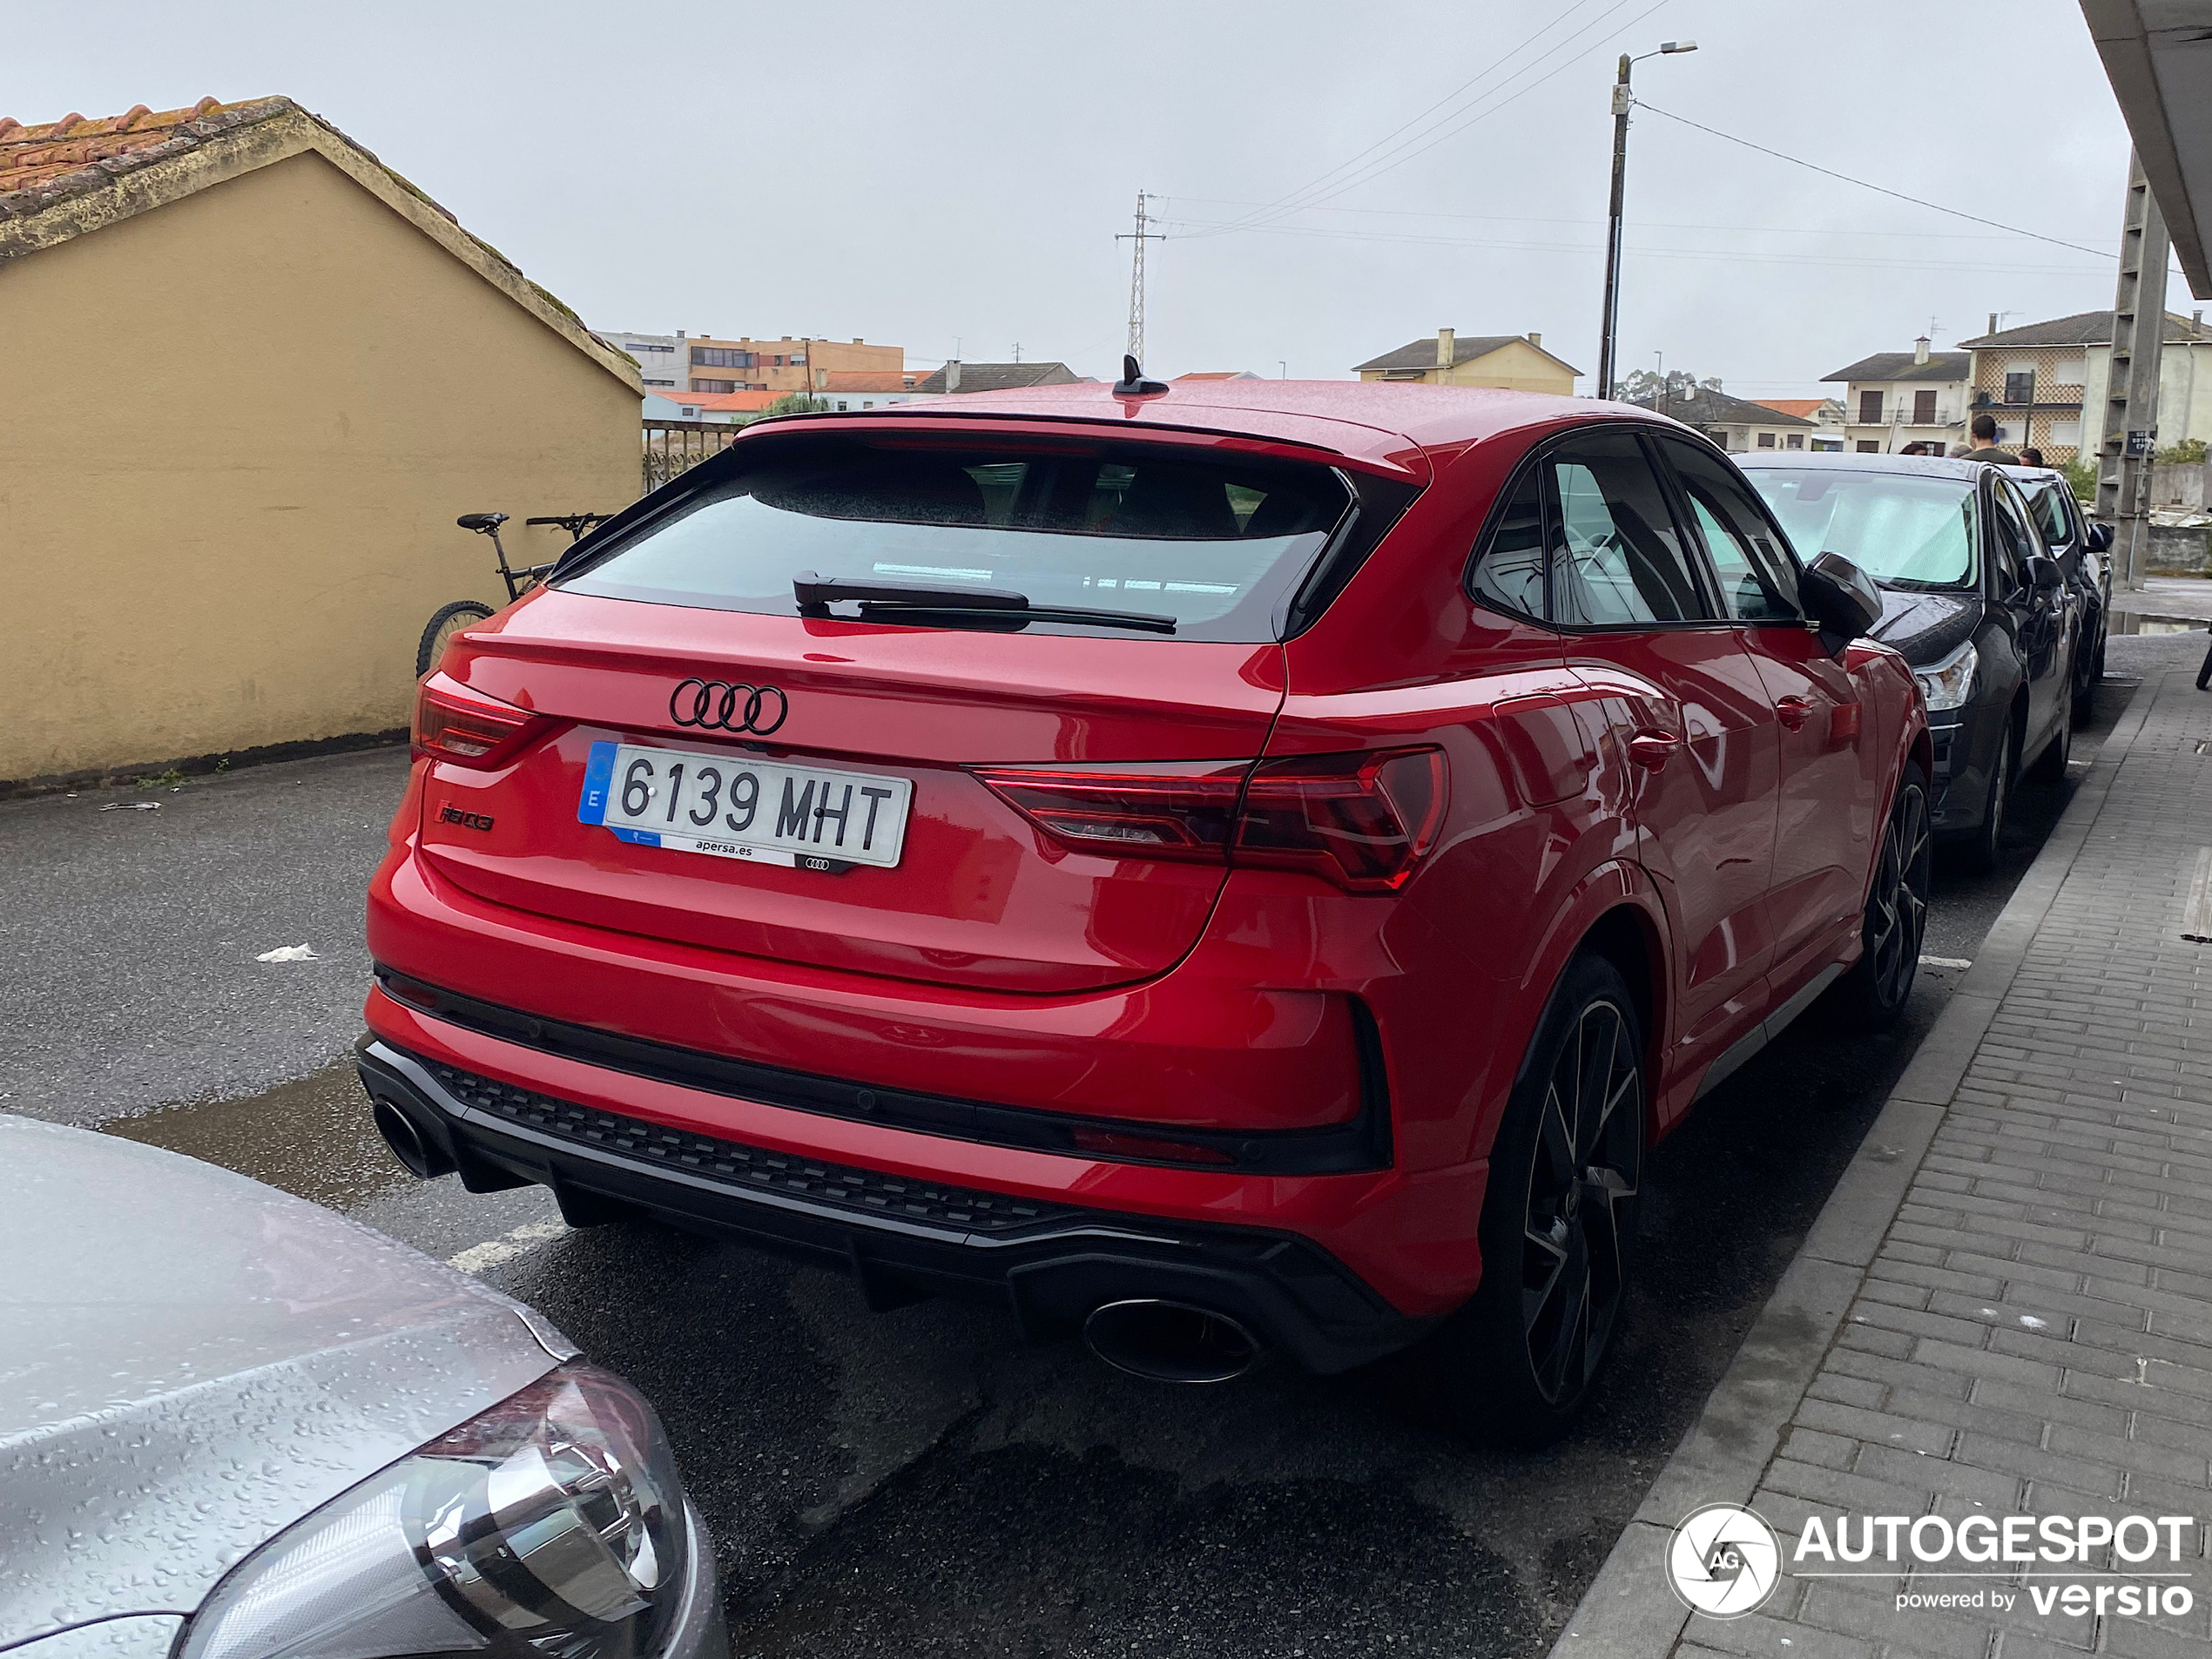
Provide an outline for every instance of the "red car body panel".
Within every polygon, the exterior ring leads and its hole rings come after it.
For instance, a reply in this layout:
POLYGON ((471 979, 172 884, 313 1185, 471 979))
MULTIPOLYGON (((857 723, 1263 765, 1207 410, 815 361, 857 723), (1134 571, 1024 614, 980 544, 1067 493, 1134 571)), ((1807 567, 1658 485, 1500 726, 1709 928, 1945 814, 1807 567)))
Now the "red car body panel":
POLYGON ((1798 990, 1856 954, 1877 827, 1925 725, 1909 671, 1884 648, 1855 644, 1839 664, 1803 626, 1566 635, 1471 602, 1467 570, 1501 488, 1535 443, 1595 421, 1662 424, 1615 405, 1450 388, 1232 382, 1139 401, 1090 386, 963 398, 951 414, 834 417, 837 432, 1076 431, 1313 460, 1420 489, 1344 590, 1310 626, 1278 645, 996 633, 735 613, 543 591, 456 638, 443 671, 469 688, 557 723, 519 759, 491 772, 420 759, 368 899, 371 954, 395 973, 545 1019, 846 1080, 1141 1125, 1274 1133, 1342 1125, 1360 1110, 1362 1022, 1371 1022, 1390 1103, 1387 1168, 1274 1177, 1037 1151, 792 1109, 619 1072, 453 1025, 377 991, 367 1015, 378 1039, 471 1073, 633 1118, 905 1176, 1143 1216, 1259 1228, 1312 1241, 1404 1316, 1433 1318, 1465 1301, 1482 1271, 1474 1239, 1492 1138, 1552 985, 1595 928, 1627 930, 1648 962, 1652 1133, 1679 1120, 1710 1067, 1798 990), (965 769, 986 765, 1235 760, 1432 746, 1446 757, 1449 800, 1433 844, 1397 891, 1358 894, 1301 872, 1108 857, 1056 846, 965 769), (915 778, 914 819, 902 866, 837 877, 631 846, 576 819, 585 753, 600 738, 713 752, 729 747, 673 724, 669 688, 688 676, 778 685, 791 698, 788 724, 745 752, 915 778), (1660 766, 1631 759, 1631 741, 1657 732, 1681 744, 1660 766))

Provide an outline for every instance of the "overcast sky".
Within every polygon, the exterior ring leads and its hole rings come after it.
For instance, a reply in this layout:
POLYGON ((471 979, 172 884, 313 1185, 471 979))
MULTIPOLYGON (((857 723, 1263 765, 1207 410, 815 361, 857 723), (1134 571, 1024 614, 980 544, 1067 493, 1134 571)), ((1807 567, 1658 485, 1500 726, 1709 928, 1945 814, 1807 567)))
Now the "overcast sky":
MULTIPOLYGON (((1124 336, 1135 192, 1156 192, 1170 239, 1152 248, 1147 367, 1343 378, 1357 362, 1447 325, 1466 334, 1535 332, 1588 377, 1595 368, 1615 57, 1689 37, 1701 50, 1637 64, 1636 90, 1659 108, 1867 181, 2089 249, 2115 248, 2128 141, 2074 0, 1343 0, 730 3, 116 3, 17 9, 0 79, 0 112, 26 122, 285 93, 375 152, 600 328, 873 340, 905 346, 908 362, 1062 359, 1083 374, 1110 374, 1124 336)), ((1984 328, 2111 305, 2111 261, 1879 195, 1642 112, 1631 130, 1621 366, 1689 368, 1750 397, 1819 394, 1819 376, 1933 327, 1939 348, 1984 328)))

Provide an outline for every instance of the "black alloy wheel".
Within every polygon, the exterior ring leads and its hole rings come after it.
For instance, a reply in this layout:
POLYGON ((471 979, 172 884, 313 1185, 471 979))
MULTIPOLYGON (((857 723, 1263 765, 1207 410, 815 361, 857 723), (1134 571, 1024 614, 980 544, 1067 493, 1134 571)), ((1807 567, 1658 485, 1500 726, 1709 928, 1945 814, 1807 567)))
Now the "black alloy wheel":
POLYGON ((1482 1224, 1483 1281, 1476 1295, 1439 1336, 1447 1386, 1462 1426, 1484 1438, 1527 1447, 1554 1441, 1571 1426, 1617 1345, 1630 1283, 1645 1124, 1643 1036, 1633 999, 1618 969, 1602 958, 1585 954, 1570 964, 1546 1010, 1494 1149, 1482 1224))
POLYGON ((1932 840, 1925 781, 1917 765, 1910 765, 1903 777, 1879 844, 1862 928, 1863 952, 1850 980, 1865 1023, 1877 1029, 1890 1024, 1902 1013, 1914 984, 1925 930, 1932 882, 1932 840))

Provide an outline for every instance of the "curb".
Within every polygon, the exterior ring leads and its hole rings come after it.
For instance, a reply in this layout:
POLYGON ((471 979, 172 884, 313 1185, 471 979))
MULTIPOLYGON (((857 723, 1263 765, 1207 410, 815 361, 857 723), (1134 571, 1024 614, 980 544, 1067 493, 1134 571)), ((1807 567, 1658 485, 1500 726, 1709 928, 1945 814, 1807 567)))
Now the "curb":
POLYGON ((1675 1527, 1693 1509, 1714 1502, 1748 1502, 1838 1331, 1964 1075, 2108 797, 2114 777, 2130 752, 2167 676, 2137 685, 2080 785, 1976 953, 1975 960, 1921 1043, 1695 1423, 1662 1468, 1550 1651, 1552 1659, 1649 1659, 1671 1652, 1691 1615, 1666 1588, 1663 1562, 1675 1527))

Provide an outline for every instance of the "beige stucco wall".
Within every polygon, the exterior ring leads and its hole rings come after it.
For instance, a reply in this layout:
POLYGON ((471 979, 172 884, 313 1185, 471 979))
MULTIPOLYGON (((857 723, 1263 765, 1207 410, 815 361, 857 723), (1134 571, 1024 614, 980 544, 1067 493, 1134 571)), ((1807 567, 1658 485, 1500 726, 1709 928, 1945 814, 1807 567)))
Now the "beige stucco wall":
MULTIPOLYGON (((1574 395, 1574 377, 1562 366, 1536 348, 1517 340, 1480 357, 1460 363, 1448 371, 1428 370, 1423 382, 1507 389, 1567 396, 1574 395)), ((1384 371, 1361 370, 1362 381, 1379 381, 1386 378, 1384 371)))
POLYGON ((453 527, 458 512, 497 509, 517 520, 509 550, 516 564, 550 559, 568 539, 558 529, 521 529, 527 515, 625 505, 638 493, 638 398, 621 381, 318 155, 307 152, 0 265, 0 386, 6 388, 0 449, 0 591, 5 598, 8 674, 0 678, 0 781, 389 728, 408 723, 417 637, 432 610, 455 597, 504 603, 487 542, 453 527))

